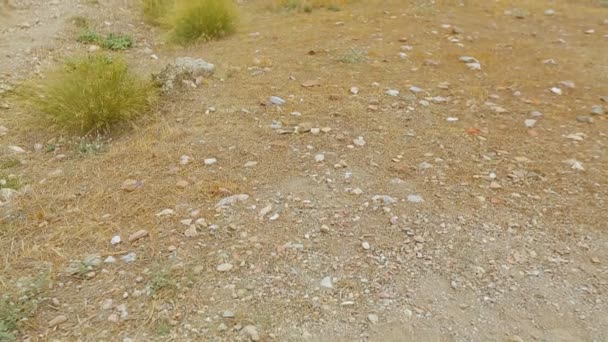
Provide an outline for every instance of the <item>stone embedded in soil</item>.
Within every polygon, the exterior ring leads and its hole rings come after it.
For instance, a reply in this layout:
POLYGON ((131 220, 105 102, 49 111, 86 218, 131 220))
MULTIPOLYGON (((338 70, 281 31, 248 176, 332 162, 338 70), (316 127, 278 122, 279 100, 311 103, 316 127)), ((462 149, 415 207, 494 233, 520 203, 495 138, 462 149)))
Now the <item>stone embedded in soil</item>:
POLYGON ((269 99, 272 104, 279 105, 285 104, 286 102, 285 100, 279 97, 275 96, 271 96, 269 99))
POLYGON ((369 322, 373 324, 377 324, 379 320, 379 317, 375 314, 369 314, 368 317, 369 322))
POLYGON ((583 123, 588 123, 590 124, 594 122, 594 119, 592 117, 585 115, 580 115, 576 117, 576 119, 577 121, 583 123))
POLYGON ((413 195, 408 195, 407 198, 408 201, 414 203, 420 203, 424 202, 423 198, 419 195, 417 195, 411 194, 413 195))
POLYGON ((129 242, 133 242, 148 236, 149 234, 150 233, 146 230, 139 230, 129 236, 129 239, 128 237, 129 242))
POLYGON ((27 151, 19 146, 13 145, 11 145, 7 147, 13 152, 19 154, 24 153, 27 151))
POLYGON ((180 164, 182 165, 186 165, 190 163, 192 159, 191 157, 186 155, 182 155, 180 158, 180 164))
POLYGON ((561 85, 567 88, 574 89, 575 87, 575 83, 573 81, 569 80, 564 80, 566 81, 561 81, 560 84, 561 85))
POLYGON ((392 204, 397 202, 398 201, 394 198, 388 195, 376 195, 372 197, 372 201, 377 202, 381 201, 384 205, 387 205, 392 204))
POLYGON ((260 339, 259 333, 257 329, 254 325, 247 325, 249 326, 245 326, 241 331, 241 334, 247 337, 252 341, 259 341, 260 339))
POLYGON ((323 162, 325 159, 325 155, 323 154, 319 154, 315 155, 315 161, 318 162, 323 162))
POLYGON ((61 169, 56 169, 52 171, 50 171, 47 175, 47 177, 52 179, 53 178, 58 178, 63 176, 64 174, 63 170, 61 169))
POLYGON ((166 208, 168 209, 163 209, 163 210, 156 214, 155 215, 155 216, 160 217, 164 217, 173 216, 175 214, 174 210, 170 209, 166 208))
POLYGON ((196 237, 200 234, 197 231, 196 226, 194 225, 192 225, 184 231, 184 235, 187 237, 196 237))
POLYGON ((398 90, 390 89, 385 92, 385 93, 390 96, 395 97, 399 95, 399 91, 398 90))
POLYGON ((212 165, 217 163, 217 159, 215 158, 206 158, 208 159, 204 159, 204 165, 208 165, 206 166, 212 165))
POLYGON ((330 276, 326 276, 328 277, 325 277, 321 280, 320 285, 325 288, 329 288, 329 289, 333 288, 333 285, 332 280, 330 276))
POLYGON ((569 160, 564 160, 563 162, 571 167, 571 169, 579 171, 583 171, 585 170, 581 162, 575 159, 567 159, 569 160))
POLYGON ((141 186, 141 181, 136 180, 132 179, 128 179, 124 181, 121 186, 121 189, 128 192, 131 192, 135 190, 139 187, 141 186))
POLYGON ((362 147, 366 145, 366 142, 363 137, 360 136, 352 141, 355 146, 362 147))
POLYGON ((181 180, 177 182, 176 185, 177 188, 184 189, 188 187, 189 185, 188 181, 182 180, 181 180))
POLYGON ((132 252, 131 252, 127 254, 121 257, 121 258, 123 261, 128 263, 133 262, 136 260, 136 253, 132 252))
POLYGON ((591 114, 594 115, 604 115, 605 113, 604 107, 600 105, 594 105, 593 107, 592 105, 591 114))
POLYGON ((365 250, 369 250, 371 248, 370 244, 366 241, 365 240, 362 244, 362 248, 365 250))
POLYGON ((169 92, 177 86, 183 84, 183 81, 188 81, 194 84, 193 81, 200 77, 207 77, 212 75, 215 71, 215 67, 214 65, 203 60, 189 57, 178 57, 174 62, 167 65, 158 73, 153 75, 153 79, 156 84, 161 87, 163 92, 169 92))
POLYGON ((246 194, 236 194, 238 195, 234 195, 222 198, 215 206, 217 208, 226 207, 234 204, 238 202, 242 202, 247 200, 250 196, 246 194))
POLYGON ((244 167, 249 168, 257 165, 259 163, 256 161, 249 161, 244 164, 244 167))
POLYGON ((359 93, 359 88, 354 86, 352 87, 351 87, 349 91, 350 91, 351 94, 356 95, 359 93))
POLYGON ((537 121, 538 120, 532 119, 527 119, 524 121, 524 125, 528 128, 530 128, 534 127, 537 121))
POLYGON ((222 313, 222 317, 225 318, 234 318, 235 316, 234 312, 230 311, 231 310, 226 310, 222 313))
POLYGON ((64 315, 59 315, 57 316, 48 322, 48 326, 50 327, 54 327, 58 325, 67 321, 68 320, 66 316, 64 315))
POLYGON ((557 87, 553 87, 549 90, 554 94, 558 95, 562 95, 563 91, 559 88, 557 87))
POLYGON ((223 263, 219 265, 218 265, 216 269, 217 271, 222 272, 227 272, 233 269, 233 265, 229 263, 223 263))

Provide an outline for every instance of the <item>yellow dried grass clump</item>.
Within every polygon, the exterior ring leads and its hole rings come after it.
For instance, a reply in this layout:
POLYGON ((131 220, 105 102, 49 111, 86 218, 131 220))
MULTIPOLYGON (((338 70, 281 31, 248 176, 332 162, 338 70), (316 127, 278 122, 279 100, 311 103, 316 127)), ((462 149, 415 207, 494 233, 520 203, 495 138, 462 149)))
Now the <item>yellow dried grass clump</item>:
POLYGON ((115 123, 131 120, 147 112, 156 95, 155 90, 150 80, 143 80, 129 70, 127 65, 123 60, 103 55, 94 55, 71 60, 62 68, 50 73, 40 85, 30 86, 26 90, 26 100, 43 114, 43 118, 49 120, 61 128, 74 133, 88 133, 94 131, 106 131, 115 123))

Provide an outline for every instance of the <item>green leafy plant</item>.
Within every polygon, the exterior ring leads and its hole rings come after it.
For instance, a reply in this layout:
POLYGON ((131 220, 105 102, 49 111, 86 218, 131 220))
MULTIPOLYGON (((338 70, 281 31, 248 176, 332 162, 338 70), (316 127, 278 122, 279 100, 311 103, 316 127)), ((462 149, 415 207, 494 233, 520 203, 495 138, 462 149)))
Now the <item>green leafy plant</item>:
POLYGON ((85 44, 96 44, 101 46, 104 48, 112 50, 125 50, 133 46, 133 40, 130 36, 126 35, 118 34, 111 33, 104 37, 93 31, 87 30, 80 34, 76 41, 85 44))
POLYGON ((77 41, 84 44, 96 44, 102 41, 102 37, 94 31, 87 30, 83 32, 78 36, 77 41))
POLYGON ((112 50, 125 50, 133 46, 133 41, 131 37, 126 35, 121 35, 110 33, 102 42, 102 47, 112 50))
POLYGON ((150 81, 141 79, 129 71, 127 64, 123 60, 101 55, 93 55, 87 57, 79 58, 69 61, 64 68, 51 73, 31 94, 26 94, 32 105, 59 127, 72 132, 83 133, 108 130, 112 125, 122 121, 131 120, 145 113, 157 95, 150 81))
POLYGON ((220 38, 232 33, 235 31, 236 21, 236 9, 231 0, 180 0, 176 2, 174 14, 172 16, 170 22, 172 28, 171 35, 172 40, 180 44, 186 44, 201 40, 207 40, 220 38))

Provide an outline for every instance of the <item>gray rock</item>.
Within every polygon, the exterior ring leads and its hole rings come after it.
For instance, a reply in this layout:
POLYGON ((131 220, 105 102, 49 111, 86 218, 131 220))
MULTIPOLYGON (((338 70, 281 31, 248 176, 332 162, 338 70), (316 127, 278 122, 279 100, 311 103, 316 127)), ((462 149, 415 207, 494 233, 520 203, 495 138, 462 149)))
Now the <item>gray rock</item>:
POLYGON ((591 117, 586 115, 580 115, 576 117, 576 119, 578 122, 587 123, 593 123, 594 121, 595 120, 591 117))
POLYGON ((225 310, 222 315, 223 318, 234 318, 235 316, 234 312, 233 312, 229 310, 225 310))
POLYGON ((326 276, 328 277, 325 277, 321 280, 320 285, 325 288, 329 288, 329 289, 333 288, 333 285, 332 280, 330 276, 326 276))
POLYGON ((229 263, 222 263, 216 267, 216 270, 220 272, 227 272, 233 269, 233 265, 229 263))
POLYGON ((247 325, 249 326, 245 326, 241 331, 242 334, 247 337, 252 341, 259 341, 260 339, 259 333, 256 327, 252 325, 247 325))
POLYGON ((369 314, 368 317, 369 322, 373 324, 377 324, 379 320, 378 316, 375 314, 369 314))
POLYGON ((372 201, 377 202, 381 202, 386 205, 396 203, 397 201, 396 199, 390 196, 386 195, 377 195, 372 197, 372 201))
POLYGON ((286 101, 283 99, 279 97, 275 96, 271 96, 270 98, 270 102, 273 104, 277 105, 281 105, 285 103, 286 101))
POLYGON ((399 91, 398 90, 390 89, 385 92, 387 95, 395 97, 399 95, 399 91))
POLYGON ((121 257, 122 260, 127 263, 134 262, 136 259, 136 253, 132 252, 129 253, 121 257))
POLYGON ((215 207, 217 208, 226 207, 236 203, 246 201, 249 197, 249 195, 245 194, 236 194, 238 195, 234 195, 223 198, 217 203, 215 207))
POLYGON ((591 114, 594 115, 604 115, 605 113, 604 107, 600 105, 594 105, 593 107, 592 105, 591 114))
POLYGON ((414 93, 418 93, 423 92, 423 89, 415 86, 411 86, 409 89, 410 91, 414 93))
POLYGON ((19 154, 24 153, 27 151, 25 150, 19 146, 13 145, 11 145, 7 147, 13 152, 19 154))
POLYGON ((194 84, 198 77, 208 77, 214 74, 215 69, 214 65, 203 60, 189 57, 181 57, 176 59, 174 63, 169 64, 157 74, 153 74, 153 80, 161 88, 163 92, 169 92, 179 85, 186 83, 194 84))
POLYGON ((530 128, 534 127, 537 121, 538 120, 532 119, 526 119, 524 122, 524 123, 527 128, 530 128))
POLYGON ((424 202, 424 199, 419 195, 415 195, 411 194, 413 195, 408 195, 407 198, 408 201, 414 203, 420 203, 424 202))

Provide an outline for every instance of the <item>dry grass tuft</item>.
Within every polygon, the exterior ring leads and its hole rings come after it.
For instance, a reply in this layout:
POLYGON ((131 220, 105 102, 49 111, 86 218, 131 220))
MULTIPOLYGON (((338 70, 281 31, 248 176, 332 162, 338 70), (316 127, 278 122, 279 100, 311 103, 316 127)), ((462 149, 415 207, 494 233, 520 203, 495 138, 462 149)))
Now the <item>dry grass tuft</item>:
POLYGON ((221 38, 234 32, 236 27, 237 11, 231 0, 182 0, 176 2, 174 12, 169 21, 172 29, 171 34, 171 39, 175 42, 181 44, 186 44, 201 40, 208 40, 221 38))
POLYGON ((50 74, 37 89, 31 89, 38 94, 25 94, 29 102, 55 124, 61 128, 71 132, 84 133, 107 130, 115 123, 131 120, 146 112, 155 97, 155 91, 150 81, 143 80, 130 72, 125 62, 121 60, 103 55, 96 55, 77 59, 67 62, 65 67, 50 74))
POLYGON ((142 0, 142 8, 145 21, 149 24, 156 25, 161 25, 166 23, 166 17, 168 13, 172 10, 175 5, 175 0, 142 0))

